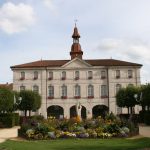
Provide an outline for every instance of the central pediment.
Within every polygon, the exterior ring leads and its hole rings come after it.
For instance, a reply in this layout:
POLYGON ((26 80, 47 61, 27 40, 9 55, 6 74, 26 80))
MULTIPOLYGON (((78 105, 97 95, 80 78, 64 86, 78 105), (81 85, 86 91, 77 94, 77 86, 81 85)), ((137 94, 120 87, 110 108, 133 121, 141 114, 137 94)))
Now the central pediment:
POLYGON ((80 59, 81 58, 76 58, 72 60, 71 60, 62 66, 62 67, 67 68, 84 68, 91 67, 91 65, 86 62, 85 61, 80 59))

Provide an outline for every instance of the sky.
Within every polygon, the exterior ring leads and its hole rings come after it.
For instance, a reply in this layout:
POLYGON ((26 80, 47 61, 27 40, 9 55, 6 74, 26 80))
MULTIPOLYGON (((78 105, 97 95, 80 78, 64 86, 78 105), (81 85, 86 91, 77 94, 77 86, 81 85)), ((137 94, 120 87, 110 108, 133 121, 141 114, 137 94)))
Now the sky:
POLYGON ((13 76, 10 66, 44 59, 70 59, 69 53, 71 49, 72 42, 72 38, 71 38, 76 19, 78 29, 81 36, 80 43, 84 53, 83 58, 86 59, 107 59, 111 58, 143 64, 141 71, 141 82, 144 83, 150 82, 150 8, 150 0, 0 0, 0 83, 12 82, 13 76))

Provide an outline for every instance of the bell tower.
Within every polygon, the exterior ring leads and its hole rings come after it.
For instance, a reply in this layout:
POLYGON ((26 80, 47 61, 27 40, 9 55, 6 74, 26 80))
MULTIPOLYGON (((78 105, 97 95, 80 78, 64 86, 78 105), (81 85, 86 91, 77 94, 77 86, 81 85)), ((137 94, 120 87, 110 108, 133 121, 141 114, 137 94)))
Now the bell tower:
POLYGON ((79 42, 80 35, 79 34, 78 30, 76 26, 76 25, 75 23, 74 31, 72 37, 73 39, 73 43, 71 47, 71 53, 70 51, 71 60, 75 58, 76 57, 80 58, 81 59, 82 59, 83 51, 81 50, 81 46, 79 42))

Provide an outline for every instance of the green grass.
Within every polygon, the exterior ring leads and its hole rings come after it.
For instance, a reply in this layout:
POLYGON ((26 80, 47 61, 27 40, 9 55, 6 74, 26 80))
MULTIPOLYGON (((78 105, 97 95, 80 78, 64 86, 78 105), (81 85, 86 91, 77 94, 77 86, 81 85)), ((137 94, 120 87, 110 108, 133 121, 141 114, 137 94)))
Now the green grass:
POLYGON ((5 142, 0 144, 0 150, 140 150, 144 148, 150 148, 150 138, 143 138, 139 139, 69 139, 42 141, 11 141, 9 140, 5 142))

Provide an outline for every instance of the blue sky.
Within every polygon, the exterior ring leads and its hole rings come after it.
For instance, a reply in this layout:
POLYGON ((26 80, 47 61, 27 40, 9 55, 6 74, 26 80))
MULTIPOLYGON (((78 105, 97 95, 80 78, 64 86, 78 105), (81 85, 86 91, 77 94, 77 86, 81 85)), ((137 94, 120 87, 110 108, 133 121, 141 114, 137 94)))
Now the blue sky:
POLYGON ((42 59, 71 59, 69 54, 72 42, 71 36, 73 31, 74 23, 74 19, 78 20, 77 24, 81 37, 80 41, 85 59, 104 58, 112 58, 144 64, 141 70, 141 83, 150 82, 150 67, 149 63, 150 57, 150 0, 100 0, 25 0, 0 0, 0 61, 1 59, 0 68, 0 83, 12 82, 12 72, 9 66, 25 63, 42 59))

